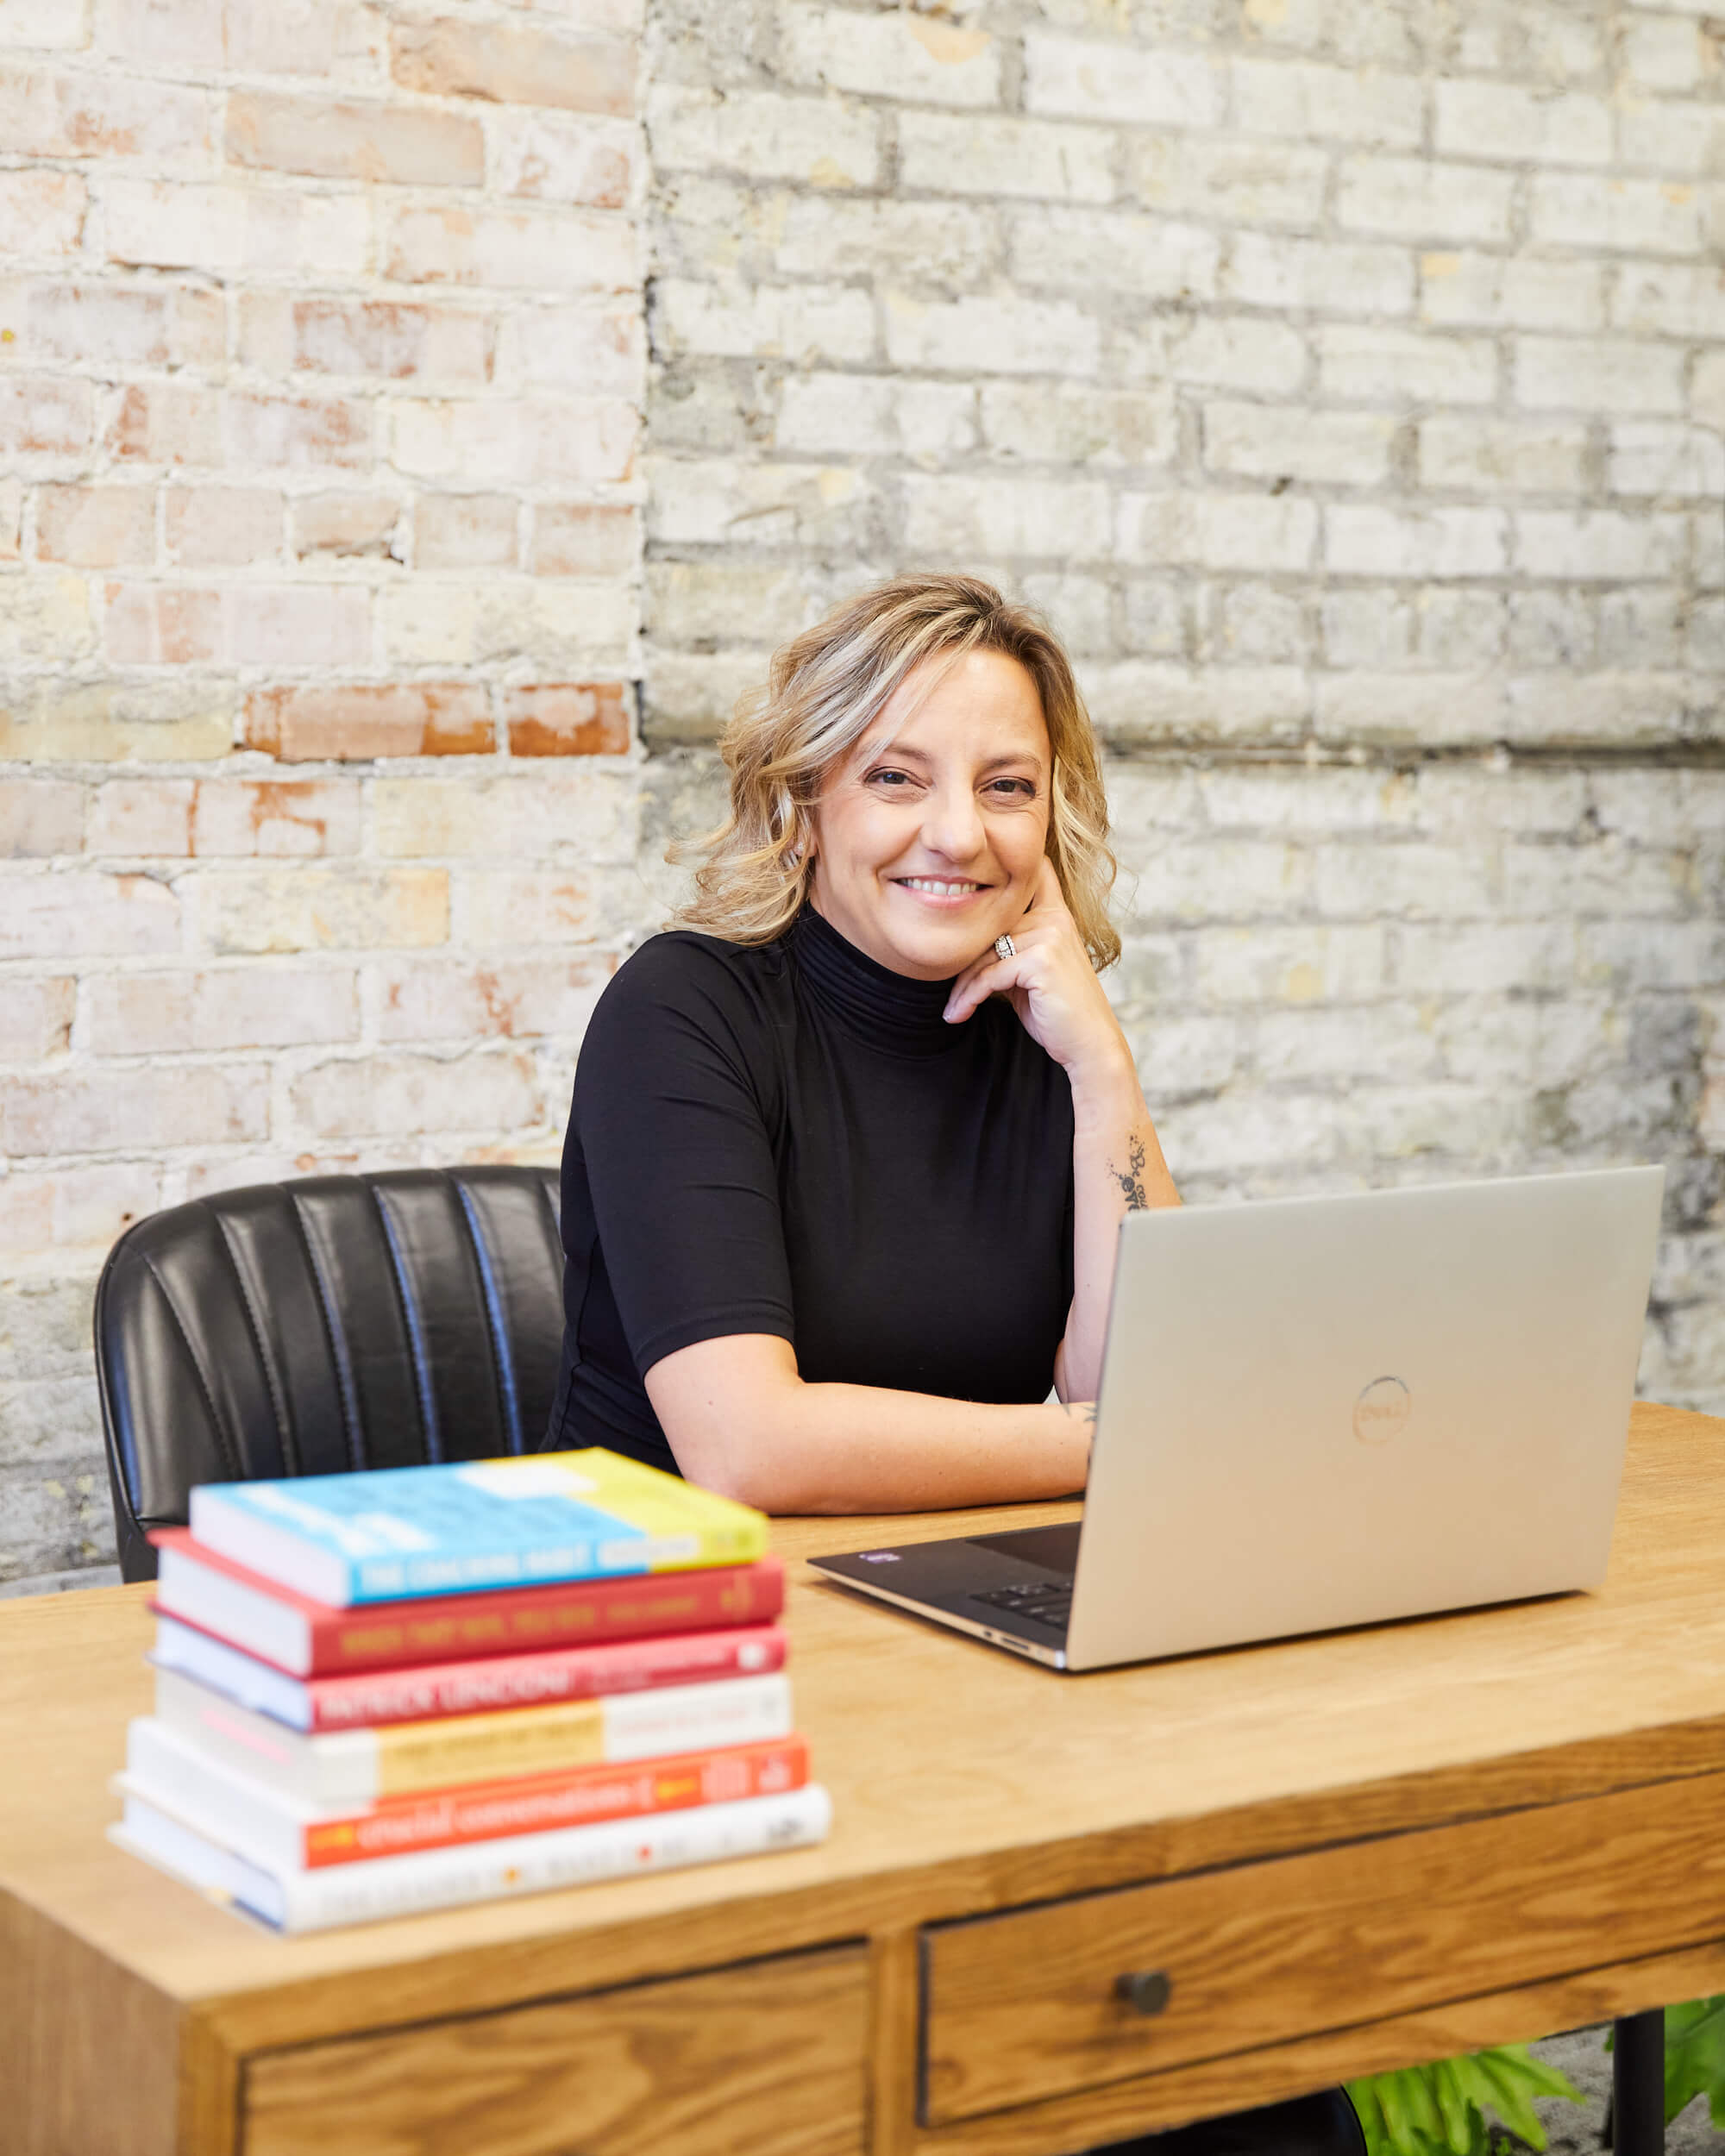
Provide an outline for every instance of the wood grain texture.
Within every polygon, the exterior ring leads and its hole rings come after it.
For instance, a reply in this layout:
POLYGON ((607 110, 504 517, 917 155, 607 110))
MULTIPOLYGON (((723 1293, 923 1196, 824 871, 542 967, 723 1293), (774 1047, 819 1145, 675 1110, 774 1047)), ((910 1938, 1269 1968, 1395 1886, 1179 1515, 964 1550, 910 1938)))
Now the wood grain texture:
MULTIPOLYGON (((924 2138, 906 2108, 904 1946, 922 1927, 1714 1774, 1725 1746, 1725 1425, 1665 1409, 1636 1409, 1612 1564, 1602 1592, 1065 1678, 819 1583, 799 1561, 806 1554, 1069 1516, 1070 1506, 897 1520, 779 1521, 774 1543, 792 1563, 788 1625, 797 1714, 837 1808, 834 1835, 822 1848, 284 1940, 245 1926, 104 1842, 128 1714, 148 1708, 144 1590, 122 1588, 0 1605, 0 1893, 165 2004, 155 2041, 182 2048, 179 2156, 229 2156, 238 2058, 493 2011, 865 1937, 876 1943, 875 2135, 885 2156, 924 2138)), ((106 2115, 125 2096, 96 2076, 83 2095, 79 2149, 133 2152, 106 2115)), ((1151 2107, 1165 2100, 1166 2073, 1048 2103, 1151 2107)), ((43 2071, 26 2060, 22 2111, 58 2102, 43 2071)), ((965 2139, 1004 2133, 1006 2115, 927 2131, 965 2139)))
POLYGON ((1209 1873, 933 1929, 925 1935, 925 2120, 937 2124, 1348 2024, 1725 1935, 1725 1773, 1209 1873), (1163 2011, 1147 2018, 1115 1994, 1120 1975, 1152 1970, 1165 1973, 1172 1990, 1163 2011))
POLYGON ((244 2083, 244 2156, 860 2156, 864 2147, 868 2040, 868 1953, 860 1946, 480 2016, 452 2018, 426 2028, 262 2056, 250 2063, 244 2083))

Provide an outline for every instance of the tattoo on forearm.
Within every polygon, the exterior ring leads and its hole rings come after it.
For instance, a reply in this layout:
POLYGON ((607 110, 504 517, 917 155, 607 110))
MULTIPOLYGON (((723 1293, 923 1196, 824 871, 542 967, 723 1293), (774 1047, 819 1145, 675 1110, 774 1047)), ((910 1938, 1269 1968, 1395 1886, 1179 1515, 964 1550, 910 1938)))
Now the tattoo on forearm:
POLYGON ((1146 1163, 1146 1150, 1143 1140, 1134 1133, 1129 1139, 1128 1166, 1124 1171, 1117 1168, 1111 1160, 1108 1165, 1110 1173, 1117 1182, 1126 1200, 1128 1211, 1147 1209, 1148 1204, 1144 1179, 1146 1163))
POLYGON ((1088 1434, 1093 1434, 1095 1417, 1095 1405, 1090 1402, 1063 1402, 1066 1413, 1081 1420, 1088 1434))

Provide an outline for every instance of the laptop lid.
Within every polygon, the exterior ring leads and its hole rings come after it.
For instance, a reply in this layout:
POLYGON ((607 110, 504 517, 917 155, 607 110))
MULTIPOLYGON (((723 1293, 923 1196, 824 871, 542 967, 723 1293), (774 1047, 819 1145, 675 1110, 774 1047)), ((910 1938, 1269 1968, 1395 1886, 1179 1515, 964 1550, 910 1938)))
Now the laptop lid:
POLYGON ((1646 1168, 1128 1214, 1121 1233, 1066 1657, 1081 1669, 1595 1585, 1605 1570, 1657 1236, 1664 1169, 1646 1168))

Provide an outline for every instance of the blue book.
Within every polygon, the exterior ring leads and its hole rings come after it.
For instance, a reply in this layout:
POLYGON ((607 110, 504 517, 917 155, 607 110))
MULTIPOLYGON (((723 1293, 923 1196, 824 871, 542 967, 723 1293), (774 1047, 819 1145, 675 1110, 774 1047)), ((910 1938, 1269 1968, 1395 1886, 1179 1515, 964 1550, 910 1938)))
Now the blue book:
POLYGON ((768 1524, 763 1514, 640 1463, 594 1449, 460 1463, 200 1486, 191 1495, 190 1531, 204 1546, 298 1594, 335 1607, 568 1581, 753 1563, 766 1552, 768 1524))

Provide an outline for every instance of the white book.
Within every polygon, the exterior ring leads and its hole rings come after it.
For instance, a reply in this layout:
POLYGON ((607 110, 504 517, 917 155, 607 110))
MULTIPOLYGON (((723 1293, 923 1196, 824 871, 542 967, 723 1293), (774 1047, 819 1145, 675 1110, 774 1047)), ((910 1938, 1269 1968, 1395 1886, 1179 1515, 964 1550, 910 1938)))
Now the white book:
POLYGON ((794 1791, 637 1820, 612 1822, 304 1871, 275 1872, 255 1865, 136 1795, 127 1795, 123 1820, 107 1830, 114 1843, 226 1905, 283 1932, 310 1931, 807 1846, 824 1840, 831 1826, 831 1799, 823 1786, 810 1783, 794 1791))
POLYGON ((793 1725, 789 1679, 776 1673, 317 1734, 302 1733, 172 1669, 156 1667, 155 1718, 212 1760, 267 1783, 271 1792, 323 1808, 370 1803, 381 1798, 557 1771, 592 1764, 643 1760, 790 1736, 793 1725))

